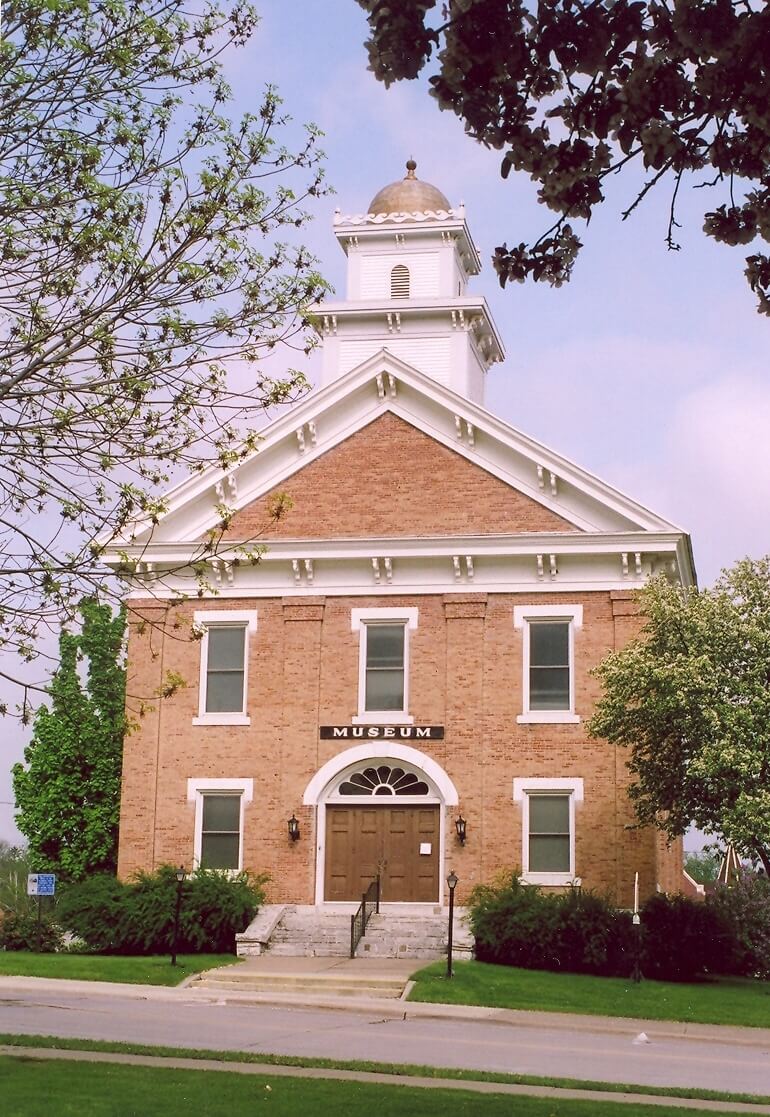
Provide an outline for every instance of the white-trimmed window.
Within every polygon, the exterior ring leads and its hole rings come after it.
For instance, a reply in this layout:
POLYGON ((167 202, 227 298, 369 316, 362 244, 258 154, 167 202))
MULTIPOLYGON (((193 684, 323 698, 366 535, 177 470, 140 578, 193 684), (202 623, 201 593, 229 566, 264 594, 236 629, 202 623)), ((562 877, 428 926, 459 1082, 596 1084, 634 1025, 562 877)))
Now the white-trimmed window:
POLYGON ((351 610, 351 628, 360 635, 358 698, 358 715, 353 717, 353 723, 412 724, 414 719, 408 713, 409 691, 409 632, 417 628, 418 608, 366 608, 351 610))
POLYGON ((580 718, 575 709, 574 635, 576 629, 582 627, 582 606, 557 604, 521 606, 514 607, 514 626, 523 632, 523 655, 522 712, 517 718, 518 723, 579 722, 580 718))
POLYGON ((199 611, 194 614, 195 627, 202 629, 198 716, 193 719, 193 724, 250 725, 247 709, 247 693, 249 637, 257 630, 257 613, 252 611, 223 610, 199 611))
POLYGON ((193 863, 195 867, 237 872, 243 868, 244 808, 253 798, 253 779, 188 779, 187 800, 195 802, 195 818, 193 863))
POLYGON ((513 799, 522 807, 522 878, 526 883, 560 885, 577 883, 575 860, 575 803, 583 801, 583 780, 579 778, 560 778, 535 777, 513 779, 513 799))

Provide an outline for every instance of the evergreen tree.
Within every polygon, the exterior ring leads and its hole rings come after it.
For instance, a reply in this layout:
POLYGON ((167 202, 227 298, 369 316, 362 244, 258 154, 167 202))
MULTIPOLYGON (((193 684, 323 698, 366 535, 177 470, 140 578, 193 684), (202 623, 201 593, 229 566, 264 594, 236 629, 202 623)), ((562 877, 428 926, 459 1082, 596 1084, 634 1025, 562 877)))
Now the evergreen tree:
POLYGON ((125 616, 123 609, 114 617, 109 607, 88 599, 81 603, 82 628, 79 633, 62 632, 59 642, 60 664, 49 688, 50 704, 41 706, 36 713, 32 739, 24 754, 25 763, 13 766, 13 784, 18 808, 17 825, 28 841, 31 870, 54 872, 67 879, 78 880, 93 872, 115 871, 116 862, 122 746, 125 729, 125 670, 123 663, 125 616))

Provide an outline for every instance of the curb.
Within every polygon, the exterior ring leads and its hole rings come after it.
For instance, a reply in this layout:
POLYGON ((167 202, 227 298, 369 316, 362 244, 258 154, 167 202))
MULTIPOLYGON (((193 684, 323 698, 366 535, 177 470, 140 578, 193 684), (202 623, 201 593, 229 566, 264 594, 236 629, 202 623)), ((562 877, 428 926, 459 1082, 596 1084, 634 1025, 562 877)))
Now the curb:
POLYGON ((530 1084, 500 1083, 469 1079, 447 1079, 317 1067, 293 1067, 276 1064, 243 1063, 217 1060, 96 1052, 73 1049, 48 1049, 0 1046, 0 1054, 8 1057, 46 1061, 53 1059, 67 1061, 152 1067, 172 1067, 191 1071, 218 1072, 275 1078, 304 1078, 366 1083, 396 1087, 408 1086, 414 1089, 440 1089, 487 1095, 531 1096, 551 1099, 593 1101, 599 1103, 613 1102, 617 1104, 632 1103, 657 1107, 696 1109, 700 1112, 770 1115, 770 1106, 764 1104, 693 1098, 671 1095, 654 1095, 630 1091, 600 1091, 589 1088, 561 1087, 530 1084))
POLYGON ((396 1019, 451 1019, 491 1023, 510 1027, 543 1029, 580 1026, 581 1031, 596 1034, 626 1034, 634 1036, 644 1031, 652 1042, 679 1039, 722 1043, 742 1047, 765 1049, 770 1053, 770 1029, 561 1013, 407 1001, 402 998, 346 997, 287 993, 196 989, 195 974, 178 986, 172 987, 61 979, 0 976, 0 994, 5 991, 82 994, 183 1003, 250 1005, 269 1005, 294 1009, 318 1009, 379 1016, 396 1019))

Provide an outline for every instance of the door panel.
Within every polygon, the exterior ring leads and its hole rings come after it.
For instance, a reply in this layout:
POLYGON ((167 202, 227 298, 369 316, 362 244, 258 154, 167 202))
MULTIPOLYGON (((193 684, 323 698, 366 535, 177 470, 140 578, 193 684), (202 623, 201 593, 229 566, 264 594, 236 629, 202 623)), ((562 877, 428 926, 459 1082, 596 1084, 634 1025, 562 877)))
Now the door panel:
POLYGON ((327 901, 359 900, 368 885, 375 878, 379 865, 381 876, 381 897, 384 902, 438 902, 439 832, 439 806, 416 807, 411 805, 395 807, 379 805, 374 807, 330 806, 326 810, 325 897, 327 901), (430 853, 420 854, 421 843, 430 845, 430 853))

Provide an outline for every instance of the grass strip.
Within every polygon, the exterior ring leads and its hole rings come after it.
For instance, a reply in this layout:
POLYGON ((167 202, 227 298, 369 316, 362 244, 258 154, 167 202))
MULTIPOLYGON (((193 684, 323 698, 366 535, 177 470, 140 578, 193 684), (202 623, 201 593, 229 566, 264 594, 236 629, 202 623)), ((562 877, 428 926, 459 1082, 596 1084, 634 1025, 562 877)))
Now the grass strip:
POLYGON ((460 962, 455 965, 453 979, 447 979, 445 962, 436 962, 413 974, 414 985, 408 999, 412 1001, 602 1016, 748 1027, 770 1028, 770 982, 750 979, 715 979, 696 984, 650 981, 635 983, 630 980, 589 975, 529 970, 478 962, 460 962))
POLYGON ((65 1038, 53 1036, 8 1034, 0 1033, 0 1045, 12 1047, 30 1047, 53 1050, 74 1050, 151 1056, 163 1058, 212 1059, 225 1063, 241 1063, 365 1072, 407 1077, 419 1077, 474 1082, 482 1082, 576 1090, 590 1090, 610 1093, 631 1093, 661 1097, 679 1097, 688 1099, 770 1105, 770 1096, 745 1093, 732 1093, 696 1088, 666 1087, 494 1072, 356 1060, 342 1060, 248 1052, 179 1048, 120 1042, 65 1038))
MULTIPOLYGON (((360 1113, 375 1113, 380 1117, 476 1117, 481 1109, 486 1117, 509 1117, 515 1107, 516 1117, 650 1117, 650 1105, 655 1104, 655 1117, 682 1117, 682 1108, 652 1102, 603 1100, 517 1094, 515 1098, 478 1084, 485 1094, 438 1084, 433 1089, 395 1081, 392 1086, 374 1082, 227 1073, 214 1073, 181 1068, 92 1063, 71 1063, 50 1059, 41 1061, 0 1055, 4 1117, 39 1117, 44 1090, 43 1109, 54 1099, 57 1117, 134 1117, 138 1114, 172 1117, 190 1109, 210 1117, 231 1117, 235 1113, 252 1112, 266 1102, 273 1117, 295 1117, 299 1113, 333 1113, 338 1117, 360 1117, 360 1113)), ((690 1107, 692 1117, 709 1117, 714 1112, 690 1107)))
POLYGON ((92 955, 65 952, 46 954, 24 951, 1 951, 0 956, 0 975, 108 982, 174 987, 188 977, 211 968, 233 964, 238 960, 231 954, 178 955, 176 967, 171 965, 169 955, 148 956, 92 955))

